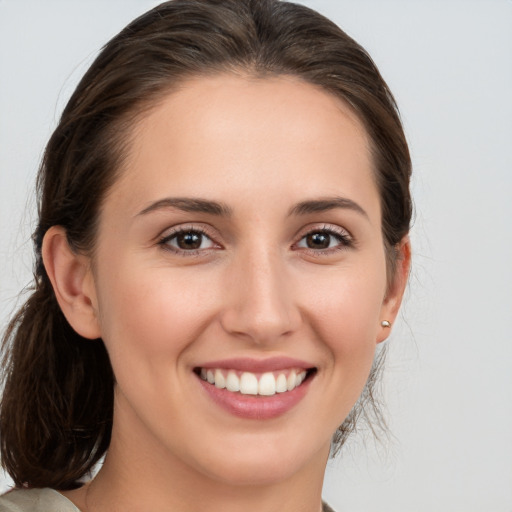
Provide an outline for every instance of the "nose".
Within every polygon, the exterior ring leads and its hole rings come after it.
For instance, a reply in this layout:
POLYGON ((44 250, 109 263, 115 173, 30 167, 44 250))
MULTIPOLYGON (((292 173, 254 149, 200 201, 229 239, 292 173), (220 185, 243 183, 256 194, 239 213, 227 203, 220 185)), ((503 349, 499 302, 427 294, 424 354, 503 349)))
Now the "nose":
POLYGON ((248 339, 257 344, 270 344, 290 335, 299 328, 301 321, 300 310, 293 295, 293 283, 286 269, 285 263, 279 255, 274 252, 260 248, 251 254, 240 255, 230 268, 226 291, 227 297, 221 317, 221 324, 225 331, 242 338, 248 339))

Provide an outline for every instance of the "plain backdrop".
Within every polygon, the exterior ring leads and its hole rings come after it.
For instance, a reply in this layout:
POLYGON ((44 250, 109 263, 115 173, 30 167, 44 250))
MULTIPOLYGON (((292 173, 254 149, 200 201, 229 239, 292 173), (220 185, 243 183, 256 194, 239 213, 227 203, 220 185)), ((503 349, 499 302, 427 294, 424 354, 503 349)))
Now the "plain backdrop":
MULTIPOLYGON (((324 496, 339 512, 512 512, 512 169, 512 2, 508 0, 313 0, 303 2, 332 18, 370 52, 395 95, 401 111, 414 162, 415 223, 412 232, 414 263, 406 304, 390 340, 390 355, 383 385, 391 436, 380 445, 362 431, 328 467, 324 496)), ((15 305, 18 292, 30 281, 32 264, 30 234, 34 224, 33 181, 42 150, 71 91, 100 47, 134 17, 157 4, 154 0, 0 0, 0 321, 2 328, 15 305)), ((0 489, 8 488, 8 479, 0 481, 0 489)))

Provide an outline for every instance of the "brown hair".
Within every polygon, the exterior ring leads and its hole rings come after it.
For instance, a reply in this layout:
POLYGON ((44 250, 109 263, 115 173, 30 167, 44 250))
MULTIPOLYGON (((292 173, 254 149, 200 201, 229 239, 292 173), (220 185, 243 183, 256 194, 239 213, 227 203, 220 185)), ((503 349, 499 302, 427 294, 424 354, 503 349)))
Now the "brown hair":
MULTIPOLYGON (((411 216, 409 185, 411 163, 406 141, 393 97, 370 57, 360 46, 332 22, 306 7, 276 0, 174 0, 160 5, 132 22, 105 46, 77 87, 48 143, 37 179, 39 222, 33 237, 36 257, 34 286, 26 302, 10 323, 3 340, 4 390, 0 413, 1 453, 3 465, 18 486, 73 488, 101 457, 109 446, 112 422, 114 375, 102 340, 86 340, 72 330, 61 312, 41 260, 41 245, 44 234, 53 225, 64 226, 72 249, 87 253, 93 250, 99 210, 103 199, 115 180, 132 133, 130 129, 137 117, 187 77, 230 71, 240 71, 256 76, 287 74, 297 76, 334 94, 350 106, 364 125, 371 139, 376 179, 382 203, 382 227, 391 274, 395 263, 397 245, 408 232, 411 216)), ((356 419, 372 410, 379 415, 372 395, 378 365, 374 365, 371 376, 358 404, 336 434, 335 439, 340 447, 353 429, 356 419)))

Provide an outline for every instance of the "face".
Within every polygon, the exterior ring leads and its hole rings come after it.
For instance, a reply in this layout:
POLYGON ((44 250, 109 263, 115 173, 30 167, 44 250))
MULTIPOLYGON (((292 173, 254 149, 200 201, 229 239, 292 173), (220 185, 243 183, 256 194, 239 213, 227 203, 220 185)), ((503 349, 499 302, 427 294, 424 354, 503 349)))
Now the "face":
POLYGON ((231 483, 276 481, 325 462, 333 432, 349 412, 365 385, 377 343, 387 335, 379 322, 392 318, 396 301, 386 294, 386 267, 379 202, 365 130, 341 101, 313 86, 288 77, 256 79, 225 75, 191 80, 161 102, 135 126, 130 154, 121 176, 105 200, 101 213, 92 274, 91 303, 116 376, 115 414, 112 450, 135 452, 161 464, 174 464, 198 474, 231 483))

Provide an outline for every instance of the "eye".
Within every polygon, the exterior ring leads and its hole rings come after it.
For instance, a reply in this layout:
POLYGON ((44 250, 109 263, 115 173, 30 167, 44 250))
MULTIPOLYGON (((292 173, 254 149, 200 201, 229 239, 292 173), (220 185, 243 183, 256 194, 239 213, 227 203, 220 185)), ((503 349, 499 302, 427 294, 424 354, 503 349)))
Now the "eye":
POLYGON ((351 236, 344 230, 340 228, 330 228, 317 229, 309 232, 299 240, 295 247, 316 251, 332 252, 330 250, 337 250, 351 247, 353 243, 351 236))
POLYGON ((206 233, 198 229, 182 229, 174 232, 166 236, 159 241, 159 244, 170 250, 177 252, 187 252, 191 253, 203 250, 217 248, 218 246, 206 233))

